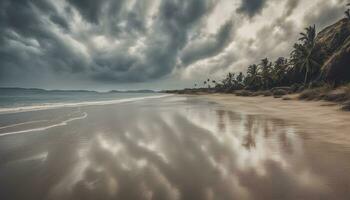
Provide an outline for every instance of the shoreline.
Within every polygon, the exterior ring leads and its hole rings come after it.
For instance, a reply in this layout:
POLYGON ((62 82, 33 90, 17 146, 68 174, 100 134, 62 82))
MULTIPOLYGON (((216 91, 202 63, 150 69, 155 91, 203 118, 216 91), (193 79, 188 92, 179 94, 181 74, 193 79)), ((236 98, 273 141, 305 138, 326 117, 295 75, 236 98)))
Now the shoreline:
POLYGON ((350 145, 350 114, 341 110, 341 106, 339 104, 325 101, 302 101, 294 99, 286 101, 272 97, 263 97, 259 96, 251 97, 246 97, 236 96, 232 94, 202 94, 197 96, 203 97, 208 100, 218 103, 222 105, 229 110, 243 112, 249 114, 260 114, 275 118, 283 119, 296 126, 299 131, 307 133, 307 137, 311 137, 322 141, 345 145, 350 145))
POLYGON ((73 102, 51 103, 45 103, 34 105, 28 105, 17 107, 0 107, 0 115, 7 114, 26 112, 35 111, 47 110, 63 108, 73 108, 91 106, 99 106, 117 104, 122 103, 133 102, 135 101, 151 99, 167 97, 173 95, 171 94, 154 93, 155 95, 144 96, 134 97, 123 98, 111 100, 105 100, 87 101, 73 102))

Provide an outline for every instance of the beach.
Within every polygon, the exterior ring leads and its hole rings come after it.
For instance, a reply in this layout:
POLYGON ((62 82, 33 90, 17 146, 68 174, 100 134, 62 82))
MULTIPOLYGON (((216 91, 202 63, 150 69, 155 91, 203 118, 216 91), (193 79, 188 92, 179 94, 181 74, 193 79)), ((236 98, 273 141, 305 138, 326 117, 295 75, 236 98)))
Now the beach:
POLYGON ((262 199, 350 199, 350 149, 348 132, 350 115, 338 110, 337 106, 331 106, 324 102, 285 101, 268 97, 240 97, 218 94, 216 95, 173 95, 127 100, 107 104, 99 103, 26 110, 0 114, 0 199, 25 200, 51 199, 55 200, 82 199, 190 199, 240 199, 245 200, 262 199))
POLYGON ((260 96, 256 97, 242 97, 230 94, 212 94, 210 95, 202 95, 206 98, 210 100, 226 106, 228 110, 233 110, 239 108, 240 111, 247 113, 267 115, 273 117, 284 119, 304 130, 304 131, 309 133, 309 136, 332 143, 339 144, 350 145, 350 113, 341 110, 341 106, 339 104, 325 101, 307 101, 297 100, 297 95, 290 95, 290 100, 282 100, 281 98, 265 97, 260 96))

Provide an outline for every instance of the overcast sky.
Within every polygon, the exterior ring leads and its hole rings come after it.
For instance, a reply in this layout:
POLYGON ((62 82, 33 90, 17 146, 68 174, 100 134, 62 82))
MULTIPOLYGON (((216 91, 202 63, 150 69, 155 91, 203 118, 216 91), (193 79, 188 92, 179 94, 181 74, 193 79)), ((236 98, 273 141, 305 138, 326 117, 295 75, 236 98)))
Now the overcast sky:
POLYGON ((315 24, 319 30, 343 17, 347 0, 97 0, 0 0, 0 86, 35 87, 53 89, 91 89, 98 90, 121 89, 154 89, 181 88, 201 82, 206 78, 220 79, 229 71, 235 72, 246 69, 247 65, 256 62, 265 57, 274 59, 280 56, 287 56, 300 31, 306 26, 315 24))

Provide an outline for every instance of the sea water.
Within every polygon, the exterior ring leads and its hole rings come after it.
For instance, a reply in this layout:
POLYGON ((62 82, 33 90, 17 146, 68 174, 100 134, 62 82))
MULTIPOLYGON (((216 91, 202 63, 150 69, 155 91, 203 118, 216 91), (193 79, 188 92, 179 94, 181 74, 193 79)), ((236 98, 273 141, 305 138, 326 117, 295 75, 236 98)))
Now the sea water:
POLYGON ((25 111, 34 110, 38 110, 54 108, 65 107, 71 107, 91 105, 97 105, 110 104, 128 101, 132 101, 150 97, 163 96, 159 93, 121 93, 107 92, 103 93, 90 91, 50 91, 38 89, 28 89, 6 88, 0 88, 0 113, 8 113, 25 111))

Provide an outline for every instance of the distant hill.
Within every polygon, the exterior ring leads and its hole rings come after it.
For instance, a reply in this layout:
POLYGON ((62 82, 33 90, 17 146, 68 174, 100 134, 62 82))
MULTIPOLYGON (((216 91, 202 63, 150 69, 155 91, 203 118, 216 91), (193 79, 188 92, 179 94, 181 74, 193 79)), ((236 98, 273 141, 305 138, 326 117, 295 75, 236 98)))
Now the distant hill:
POLYGON ((0 88, 0 94, 16 94, 20 93, 27 94, 39 94, 56 93, 54 94, 61 93, 97 93, 99 93, 95 91, 83 90, 48 90, 36 88, 28 88, 10 87, 2 87, 4 88, 0 88))
POLYGON ((107 92, 101 92, 86 90, 49 90, 34 88, 29 88, 9 87, 5 87, 1 88, 0 86, 0 95, 12 94, 16 94, 20 93, 25 94, 49 94, 68 93, 92 93, 97 94, 116 93, 155 93, 155 91, 151 90, 130 90, 122 91, 114 90, 107 92))
POLYGON ((122 91, 116 90, 112 90, 108 92, 111 93, 156 93, 156 91, 150 90, 130 90, 122 91))

